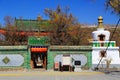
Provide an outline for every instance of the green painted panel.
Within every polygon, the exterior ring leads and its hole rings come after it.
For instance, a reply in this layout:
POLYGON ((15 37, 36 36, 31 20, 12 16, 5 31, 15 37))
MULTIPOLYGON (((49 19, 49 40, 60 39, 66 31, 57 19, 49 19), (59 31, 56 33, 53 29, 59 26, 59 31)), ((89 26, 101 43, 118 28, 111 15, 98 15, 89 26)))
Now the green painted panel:
POLYGON ((111 46, 114 47, 115 45, 115 43, 113 42, 111 42, 111 46))
POLYGON ((33 46, 36 45, 37 47, 37 45, 41 46, 45 46, 46 44, 46 46, 50 45, 50 40, 48 36, 39 36, 41 37, 34 36, 30 36, 28 40, 28 44, 33 46))
POLYGON ((92 53, 90 52, 85 54, 87 54, 87 65, 86 66, 90 68, 92 65, 92 53))
POLYGON ((29 69, 31 68, 30 64, 31 66, 30 62, 31 58, 30 49, 29 47, 28 52, 26 60, 26 64, 28 70, 29 69))
POLYGON ((47 56, 48 59, 47 64, 48 62, 47 67, 48 71, 49 69, 53 69, 54 65, 54 57, 55 53, 53 52, 48 52, 48 58, 47 56))
MULTIPOLYGON (((115 46, 115 42, 105 42, 104 45, 104 47, 110 47, 110 46, 114 47, 115 46)), ((97 42, 94 42, 93 45, 95 47, 101 47, 101 43, 97 42)))
POLYGON ((100 47, 100 43, 97 43, 97 47, 100 47))
POLYGON ((108 45, 108 43, 106 41, 104 45, 106 48, 108 45))
POLYGON ((93 45, 94 47, 98 47, 98 46, 97 42, 94 42, 93 45))

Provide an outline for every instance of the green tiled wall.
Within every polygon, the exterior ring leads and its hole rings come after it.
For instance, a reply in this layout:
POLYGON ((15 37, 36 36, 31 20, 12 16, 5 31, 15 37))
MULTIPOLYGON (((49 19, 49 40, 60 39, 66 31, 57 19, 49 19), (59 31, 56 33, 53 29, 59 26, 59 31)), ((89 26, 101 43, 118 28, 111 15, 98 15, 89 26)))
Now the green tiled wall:
POLYGON ((13 65, 7 66, 0 66, 0 69, 29 69, 30 65, 29 64, 29 60, 30 62, 29 57, 30 57, 27 49, 27 46, 3 46, 5 47, 1 46, 0 47, 0 55, 8 55, 9 58, 9 55, 14 55, 12 56, 17 55, 21 55, 24 59, 24 61, 22 65, 18 66, 11 66, 13 65))
POLYGON ((82 51, 49 51, 48 54, 48 62, 47 69, 49 70, 50 69, 54 69, 54 59, 56 55, 61 54, 82 54, 86 56, 87 58, 87 62, 85 66, 84 67, 90 68, 92 64, 92 56, 91 51, 84 51, 80 50, 82 51))

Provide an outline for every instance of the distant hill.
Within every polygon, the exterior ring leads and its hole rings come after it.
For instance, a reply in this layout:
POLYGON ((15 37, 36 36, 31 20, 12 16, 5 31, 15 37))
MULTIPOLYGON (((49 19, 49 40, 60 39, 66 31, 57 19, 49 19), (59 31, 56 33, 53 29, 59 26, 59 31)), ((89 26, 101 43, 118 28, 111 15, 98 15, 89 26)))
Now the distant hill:
MULTIPOLYGON (((97 27, 97 24, 81 24, 81 27, 85 28, 86 27, 90 28, 97 27)), ((103 24, 104 28, 113 28, 117 25, 104 24, 104 26, 103 24)), ((118 27, 120 28, 120 24, 118 27)))

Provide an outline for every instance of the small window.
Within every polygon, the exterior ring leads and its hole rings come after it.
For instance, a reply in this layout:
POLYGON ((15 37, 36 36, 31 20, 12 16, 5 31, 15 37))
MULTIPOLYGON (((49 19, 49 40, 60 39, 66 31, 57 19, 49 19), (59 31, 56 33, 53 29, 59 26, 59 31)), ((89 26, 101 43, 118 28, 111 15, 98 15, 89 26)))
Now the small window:
POLYGON ((76 61, 75 60, 74 65, 81 65, 81 61, 76 61))
POLYGON ((105 35, 101 34, 99 36, 98 34, 99 40, 100 41, 104 41, 105 39, 105 35))

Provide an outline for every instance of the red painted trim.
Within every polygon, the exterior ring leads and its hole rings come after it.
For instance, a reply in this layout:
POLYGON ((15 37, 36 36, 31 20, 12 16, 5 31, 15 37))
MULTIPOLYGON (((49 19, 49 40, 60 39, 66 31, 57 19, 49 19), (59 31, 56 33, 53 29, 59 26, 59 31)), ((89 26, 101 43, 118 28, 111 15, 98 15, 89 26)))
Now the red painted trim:
POLYGON ((31 48, 31 50, 30 48, 31 52, 47 52, 47 48, 31 48))

